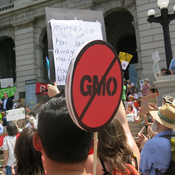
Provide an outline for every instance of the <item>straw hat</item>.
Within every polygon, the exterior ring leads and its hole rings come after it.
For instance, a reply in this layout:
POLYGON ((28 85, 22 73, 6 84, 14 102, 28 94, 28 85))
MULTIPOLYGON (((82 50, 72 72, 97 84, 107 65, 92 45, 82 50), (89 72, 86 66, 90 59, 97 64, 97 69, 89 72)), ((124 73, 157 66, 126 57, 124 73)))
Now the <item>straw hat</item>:
POLYGON ((129 95, 128 99, 129 98, 133 98, 135 100, 134 96, 133 95, 129 95))
POLYGON ((150 113, 152 116, 153 117, 161 124, 169 128, 174 129, 175 129, 175 106, 171 104, 167 103, 165 104, 161 107, 159 111, 150 111, 150 113))

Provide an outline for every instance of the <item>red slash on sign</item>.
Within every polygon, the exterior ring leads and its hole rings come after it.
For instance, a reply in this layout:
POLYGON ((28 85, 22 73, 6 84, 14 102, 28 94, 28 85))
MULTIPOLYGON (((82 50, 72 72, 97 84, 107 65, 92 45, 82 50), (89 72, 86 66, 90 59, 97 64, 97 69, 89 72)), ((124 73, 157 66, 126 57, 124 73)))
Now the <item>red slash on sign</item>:
POLYGON ((116 113, 121 99, 122 89, 123 91, 122 72, 120 62, 116 53, 112 46, 106 42, 100 40, 96 40, 91 42, 84 46, 78 54, 75 61, 74 66, 72 70, 71 93, 71 100, 72 110, 77 121, 80 126, 85 130, 94 132, 98 131, 104 127, 112 120, 116 113))

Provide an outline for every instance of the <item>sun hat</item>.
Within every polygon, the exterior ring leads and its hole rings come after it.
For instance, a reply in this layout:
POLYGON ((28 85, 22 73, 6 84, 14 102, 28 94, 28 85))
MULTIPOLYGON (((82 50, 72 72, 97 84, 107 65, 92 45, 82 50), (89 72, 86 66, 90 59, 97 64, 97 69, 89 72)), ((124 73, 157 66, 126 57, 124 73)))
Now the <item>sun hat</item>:
POLYGON ((175 129, 175 106, 171 104, 167 103, 166 103, 158 110, 160 111, 150 111, 151 116, 155 118, 158 122, 164 126, 169 127, 167 128, 175 129))
POLYGON ((30 117, 30 123, 34 123, 35 122, 35 118, 34 117, 30 117))
POLYGON ((133 95, 129 95, 130 96, 127 98, 131 98, 135 99, 133 95))
POLYGON ((166 101, 164 102, 168 103, 173 104, 174 98, 168 95, 162 98, 166 101))

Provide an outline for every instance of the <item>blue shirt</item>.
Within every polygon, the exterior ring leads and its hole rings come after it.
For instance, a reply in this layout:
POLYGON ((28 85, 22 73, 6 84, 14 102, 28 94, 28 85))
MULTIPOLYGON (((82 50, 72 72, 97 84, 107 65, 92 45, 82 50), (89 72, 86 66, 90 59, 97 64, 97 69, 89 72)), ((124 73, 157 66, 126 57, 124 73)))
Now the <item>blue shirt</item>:
POLYGON ((3 104, 3 109, 6 110, 6 106, 7 100, 9 98, 5 98, 7 99, 4 99, 3 104))
POLYGON ((172 69, 175 75, 175 58, 173 59, 172 59, 170 64, 169 69, 172 69))
POLYGON ((11 122, 8 121, 7 123, 6 116, 2 118, 3 124, 3 126, 8 126, 6 125, 11 122))
POLYGON ((148 175, 156 175, 156 173, 155 169, 158 169, 161 173, 165 173, 169 167, 171 160, 172 156, 171 149, 170 141, 167 139, 163 137, 159 137, 159 136, 166 135, 172 135, 174 134, 173 130, 169 129, 171 130, 166 130, 161 132, 157 134, 151 139, 146 142, 141 152, 140 171, 143 175, 147 175, 146 174, 148 171, 148 175))
POLYGON ((3 133, 3 127, 0 123, 0 134, 3 133))

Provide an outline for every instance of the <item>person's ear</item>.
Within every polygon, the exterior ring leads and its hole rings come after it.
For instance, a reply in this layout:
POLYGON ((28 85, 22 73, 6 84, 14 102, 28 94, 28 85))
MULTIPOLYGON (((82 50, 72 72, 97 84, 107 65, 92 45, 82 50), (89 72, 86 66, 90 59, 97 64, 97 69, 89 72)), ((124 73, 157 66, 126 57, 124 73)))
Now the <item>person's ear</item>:
POLYGON ((35 132, 33 136, 33 145, 36 150, 41 152, 43 149, 41 141, 37 132, 35 132))

